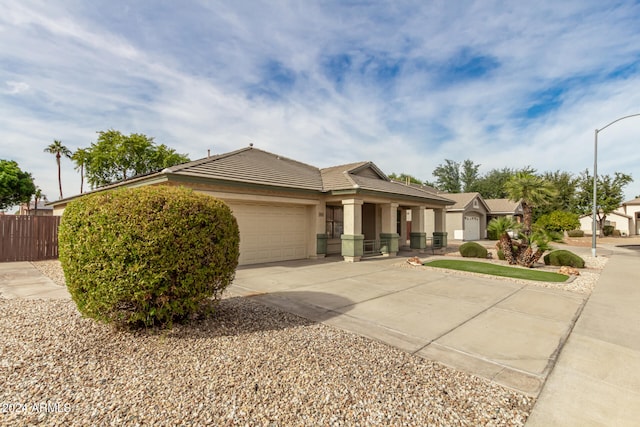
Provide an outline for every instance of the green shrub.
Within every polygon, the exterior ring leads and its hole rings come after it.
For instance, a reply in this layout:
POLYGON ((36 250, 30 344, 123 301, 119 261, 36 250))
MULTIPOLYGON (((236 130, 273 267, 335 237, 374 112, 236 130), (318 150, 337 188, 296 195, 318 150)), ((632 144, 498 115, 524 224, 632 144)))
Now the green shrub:
POLYGON ((582 230, 569 230, 567 233, 569 237, 584 237, 584 231, 582 230))
POLYGON ((487 249, 482 246, 476 242, 466 242, 459 247, 459 251, 463 257, 486 258, 488 254, 487 249))
POLYGON ((487 229, 487 239, 490 240, 498 240, 499 238, 497 231, 492 229, 492 230, 487 229))
POLYGON ((548 231, 561 232, 574 229, 580 226, 579 215, 577 214, 565 211, 554 211, 550 213, 543 215, 536 220, 536 225, 541 228, 548 231))
POLYGON ((614 226, 609 225, 605 225, 602 230, 605 237, 606 236, 610 236, 612 235, 615 228, 614 226))
POLYGON ((504 253, 505 252, 501 249, 500 248, 497 252, 498 259, 504 261, 506 259, 504 253))
POLYGON ((569 251, 565 250, 556 250, 549 253, 544 256, 544 261, 545 265, 562 266, 569 266, 577 268, 584 268, 585 263, 583 259, 577 255, 569 251))
POLYGON ((171 326, 172 322, 186 319, 205 305, 211 297, 218 297, 234 278, 239 256, 239 229, 231 211, 222 201, 183 188, 156 186, 102 192, 88 195, 70 203, 65 209, 59 230, 59 255, 69 291, 80 312, 84 315, 104 322, 135 327, 142 326, 171 326))

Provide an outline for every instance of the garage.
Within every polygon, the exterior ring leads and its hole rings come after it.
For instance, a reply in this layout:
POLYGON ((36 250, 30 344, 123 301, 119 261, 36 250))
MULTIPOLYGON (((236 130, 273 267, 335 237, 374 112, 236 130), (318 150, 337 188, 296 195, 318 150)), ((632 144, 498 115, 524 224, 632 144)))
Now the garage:
POLYGON ((480 240, 480 224, 479 217, 475 216, 464 216, 464 240, 469 241, 480 240))
POLYGON ((281 205, 238 203, 227 202, 233 211, 238 223, 240 232, 240 265, 263 263, 307 258, 307 233, 308 229, 306 207, 301 205, 281 205))

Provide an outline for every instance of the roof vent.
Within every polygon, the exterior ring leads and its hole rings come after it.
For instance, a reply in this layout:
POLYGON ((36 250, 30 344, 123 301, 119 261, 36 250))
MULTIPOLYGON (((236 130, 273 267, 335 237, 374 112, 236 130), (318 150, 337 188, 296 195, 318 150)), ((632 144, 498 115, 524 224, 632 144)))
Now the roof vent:
POLYGON ((250 143, 249 146, 251 149, 253 147, 253 143, 250 143))

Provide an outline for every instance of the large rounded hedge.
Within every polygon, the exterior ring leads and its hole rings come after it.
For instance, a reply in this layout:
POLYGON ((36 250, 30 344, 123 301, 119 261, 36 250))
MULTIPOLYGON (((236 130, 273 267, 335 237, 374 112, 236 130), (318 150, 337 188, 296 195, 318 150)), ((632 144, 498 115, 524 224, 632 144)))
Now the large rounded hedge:
POLYGON ((139 188, 123 189, 90 194, 68 204, 64 212, 59 230, 59 257, 63 268, 68 289, 80 312, 84 315, 104 322, 132 326, 167 326, 196 312, 212 297, 218 297, 234 279, 239 257, 239 232, 236 220, 227 205, 217 199, 182 188, 163 186, 148 186, 139 188))
POLYGON ((460 245, 459 250, 460 254, 464 257, 487 258, 488 254, 488 250, 478 243, 473 241, 462 243, 464 244, 460 245))
POLYGON ((584 268, 585 262, 582 258, 574 253, 567 250, 555 250, 547 254, 543 258, 545 265, 562 266, 570 266, 576 268, 584 268))

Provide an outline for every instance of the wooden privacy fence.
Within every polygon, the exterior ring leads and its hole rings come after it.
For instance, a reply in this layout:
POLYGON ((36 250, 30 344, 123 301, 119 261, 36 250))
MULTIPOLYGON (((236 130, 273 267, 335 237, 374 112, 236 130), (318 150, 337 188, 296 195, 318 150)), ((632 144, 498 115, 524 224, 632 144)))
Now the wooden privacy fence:
POLYGON ((61 217, 57 216, 0 215, 0 262, 15 261, 33 261, 58 258, 58 228, 61 217))

